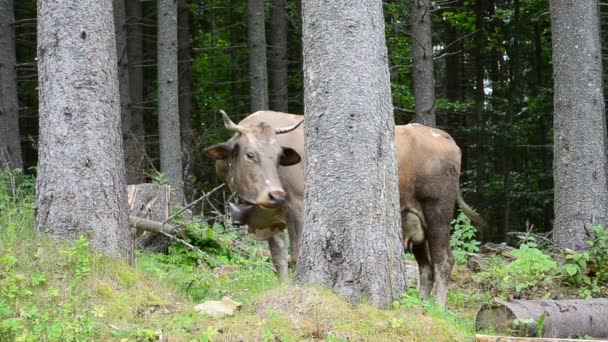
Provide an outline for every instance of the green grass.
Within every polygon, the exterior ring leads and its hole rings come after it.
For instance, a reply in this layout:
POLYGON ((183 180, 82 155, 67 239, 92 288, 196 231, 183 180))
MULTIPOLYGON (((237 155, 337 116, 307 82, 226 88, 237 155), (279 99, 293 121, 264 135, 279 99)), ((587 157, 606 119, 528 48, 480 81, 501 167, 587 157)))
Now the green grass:
POLYGON ((200 225, 188 228, 196 237, 191 240, 223 265, 212 270, 193 253, 180 245, 173 245, 167 255, 138 251, 135 266, 91 252, 86 238, 70 242, 57 241, 34 233, 34 197, 32 180, 17 174, 0 174, 0 244, 0 341, 71 341, 94 340, 140 341, 157 340, 161 335, 173 341, 213 341, 234 340, 257 341, 291 341, 314 340, 334 341, 355 340, 410 341, 463 341, 474 335, 472 315, 477 298, 465 293, 456 299, 451 295, 452 311, 445 311, 429 304, 405 298, 401 302, 414 301, 412 305, 399 304, 399 309, 381 310, 366 304, 351 305, 324 289, 299 287, 288 284, 279 285, 267 256, 263 252, 261 246, 235 234, 227 235, 217 233, 222 229, 200 225), (200 315, 193 310, 194 305, 208 299, 217 300, 225 295, 245 304, 233 317, 214 319, 200 315), (230 248, 237 242, 249 246, 248 253, 237 254, 230 248), (7 188, 7 177, 15 185, 7 188))

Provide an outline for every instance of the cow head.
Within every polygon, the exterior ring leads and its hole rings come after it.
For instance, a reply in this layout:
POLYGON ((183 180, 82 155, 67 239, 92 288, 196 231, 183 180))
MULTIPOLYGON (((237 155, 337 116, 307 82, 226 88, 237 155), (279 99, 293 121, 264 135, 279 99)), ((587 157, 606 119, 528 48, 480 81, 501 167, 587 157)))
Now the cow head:
MULTIPOLYGON (((276 135, 290 132, 296 129, 302 122, 290 127, 275 129, 263 122, 247 125, 238 125, 231 121, 225 112, 221 111, 226 129, 237 132, 229 141, 212 146, 206 150, 208 155, 217 161, 216 166, 221 172, 226 183, 236 195, 240 203, 246 205, 256 204, 266 208, 278 208, 284 203, 287 195, 281 183, 279 175, 279 166, 289 166, 301 162, 301 156, 291 148, 283 146, 277 143, 276 135)), ((231 205, 233 214, 238 214, 239 207, 231 205)))

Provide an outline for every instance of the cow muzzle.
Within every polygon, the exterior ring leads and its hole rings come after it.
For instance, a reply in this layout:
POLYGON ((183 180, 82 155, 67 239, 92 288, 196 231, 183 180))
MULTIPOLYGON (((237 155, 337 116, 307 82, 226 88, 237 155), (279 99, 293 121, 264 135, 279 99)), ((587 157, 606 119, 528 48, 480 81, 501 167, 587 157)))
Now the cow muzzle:
POLYGON ((286 192, 280 188, 276 190, 272 190, 264 193, 256 199, 256 204, 266 208, 275 208, 279 207, 285 203, 286 197, 286 192))

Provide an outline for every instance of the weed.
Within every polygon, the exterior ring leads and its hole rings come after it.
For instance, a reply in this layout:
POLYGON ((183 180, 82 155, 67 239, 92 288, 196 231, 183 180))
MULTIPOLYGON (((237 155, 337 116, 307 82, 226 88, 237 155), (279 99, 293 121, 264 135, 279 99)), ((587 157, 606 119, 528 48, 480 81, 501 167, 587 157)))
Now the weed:
POLYGON ((477 230, 471 223, 470 219, 462 212, 460 212, 457 218, 452 221, 452 225, 454 226, 454 231, 451 236, 450 243, 456 263, 460 265, 467 263, 467 257, 468 253, 475 253, 479 252, 480 241, 475 240, 477 230))

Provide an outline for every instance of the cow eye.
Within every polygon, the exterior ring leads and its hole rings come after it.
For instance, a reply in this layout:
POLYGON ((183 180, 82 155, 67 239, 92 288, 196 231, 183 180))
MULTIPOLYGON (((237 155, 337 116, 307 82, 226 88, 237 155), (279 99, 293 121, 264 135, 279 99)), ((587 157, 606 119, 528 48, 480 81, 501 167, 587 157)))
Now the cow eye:
POLYGON ((253 160, 255 156, 254 153, 250 152, 246 153, 247 160, 248 159, 253 160))

